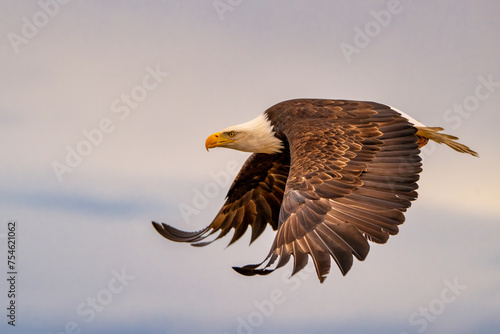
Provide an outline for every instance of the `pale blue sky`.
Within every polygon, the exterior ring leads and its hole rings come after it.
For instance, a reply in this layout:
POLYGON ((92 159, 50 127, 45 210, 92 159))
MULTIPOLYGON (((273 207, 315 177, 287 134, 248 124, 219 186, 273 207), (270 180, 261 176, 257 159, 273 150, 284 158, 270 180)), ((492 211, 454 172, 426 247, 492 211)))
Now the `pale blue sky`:
MULTIPOLYGON (((0 162, 0 259, 7 256, 5 236, 8 220, 18 220, 18 288, 16 328, 6 325, 7 289, 4 278, 0 286, 0 330, 4 333, 55 333, 77 331, 84 333, 305 333, 495 333, 499 331, 500 279, 500 228, 498 131, 500 99, 499 2, 490 1, 260 1, 71 1, 63 5, 53 0, 3 2, 0 6, 0 134, 2 158, 0 162), (314 273, 288 279, 289 266, 265 277, 240 277, 230 267, 260 262, 268 252, 274 233, 269 229, 249 248, 249 235, 227 249, 230 236, 202 249, 173 243, 156 234, 149 221, 163 221, 189 231, 207 226, 222 204, 229 185, 225 176, 236 174, 231 164, 241 165, 248 155, 230 150, 204 151, 206 136, 230 125, 248 121, 281 100, 302 97, 370 100, 392 105, 430 126, 441 126, 480 153, 479 160, 437 145, 426 147, 418 199, 410 208, 400 232, 385 245, 373 245, 365 262, 356 261, 346 278, 334 267, 324 284, 319 284, 314 273), (188 207, 197 212, 185 219, 180 208, 188 207), (347 44, 358 49, 347 57, 342 50, 347 44)), ((0 278, 8 271, 2 263, 0 278)))

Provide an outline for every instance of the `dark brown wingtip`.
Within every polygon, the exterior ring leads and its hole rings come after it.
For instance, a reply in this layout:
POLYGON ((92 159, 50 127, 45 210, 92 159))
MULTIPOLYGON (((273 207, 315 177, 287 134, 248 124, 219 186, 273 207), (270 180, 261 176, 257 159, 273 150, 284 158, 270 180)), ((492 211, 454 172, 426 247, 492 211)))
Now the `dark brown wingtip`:
POLYGON ((171 226, 164 223, 158 223, 151 221, 153 226, 157 232, 167 239, 177 242, 190 242, 188 243, 198 242, 202 240, 206 237, 205 233, 209 230, 209 227, 199 231, 193 232, 188 232, 177 229, 171 226))
POLYGON ((274 271, 275 270, 255 269, 261 265, 259 264, 257 265, 248 265, 241 267, 232 267, 236 272, 242 275, 247 276, 263 275, 267 275, 274 271))
POLYGON ((245 276, 252 276, 256 275, 256 274, 253 269, 245 268, 249 266, 243 267, 237 267, 233 266, 232 269, 236 271, 238 273, 245 276))
POLYGON ((162 234, 161 229, 162 229, 160 224, 154 221, 152 221, 152 224, 154 228, 155 228, 158 233, 162 234))

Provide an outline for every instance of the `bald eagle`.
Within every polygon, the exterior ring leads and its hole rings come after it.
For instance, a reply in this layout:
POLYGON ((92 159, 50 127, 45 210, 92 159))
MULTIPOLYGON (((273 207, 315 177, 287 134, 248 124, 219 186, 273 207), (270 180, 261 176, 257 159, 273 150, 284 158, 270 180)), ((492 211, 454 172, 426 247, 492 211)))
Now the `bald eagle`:
POLYGON ((441 127, 428 127, 395 108, 374 102, 316 99, 296 99, 278 103, 251 121, 226 128, 209 136, 205 144, 207 149, 222 147, 253 153, 246 161, 228 191, 225 203, 210 225, 197 232, 185 232, 163 223, 152 222, 155 229, 167 239, 178 242, 187 242, 195 246, 204 246, 234 230, 229 245, 238 240, 251 225, 251 243, 260 236, 268 223, 277 232, 270 250, 264 261, 258 264, 232 268, 242 275, 265 275, 285 265, 293 258, 293 275, 305 267, 311 256, 319 281, 323 282, 330 270, 332 258, 345 276, 353 264, 353 256, 364 261, 369 251, 369 241, 382 244, 399 231, 398 226, 404 222, 404 213, 417 197, 417 183, 421 169, 420 148, 430 140, 447 145, 457 151, 477 156, 476 152, 456 141, 457 137, 441 133, 441 127), (211 235, 211 241, 204 240, 211 235))

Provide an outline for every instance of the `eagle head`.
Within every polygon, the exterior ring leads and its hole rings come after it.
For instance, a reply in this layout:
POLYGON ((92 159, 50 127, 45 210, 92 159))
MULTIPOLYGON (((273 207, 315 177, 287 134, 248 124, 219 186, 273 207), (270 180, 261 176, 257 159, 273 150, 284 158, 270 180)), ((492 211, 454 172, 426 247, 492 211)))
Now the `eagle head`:
POLYGON ((284 147, 283 142, 276 137, 271 123, 267 118, 265 114, 263 114, 253 120, 242 124, 231 126, 211 135, 206 139, 205 146, 207 150, 217 147, 223 147, 237 150, 247 152, 272 154, 281 152, 284 147))

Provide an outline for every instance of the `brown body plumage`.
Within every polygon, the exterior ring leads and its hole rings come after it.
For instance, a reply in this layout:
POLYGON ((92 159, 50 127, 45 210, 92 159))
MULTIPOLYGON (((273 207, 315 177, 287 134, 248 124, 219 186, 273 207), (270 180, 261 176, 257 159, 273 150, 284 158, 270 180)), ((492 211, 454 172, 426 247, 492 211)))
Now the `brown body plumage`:
POLYGON ((445 144, 460 152, 478 155, 466 146, 455 141, 456 137, 440 133, 441 128, 429 128, 386 105, 370 102, 335 100, 299 99, 280 103, 267 110, 262 117, 239 126, 231 127, 209 137, 206 144, 208 148, 219 146, 254 152, 245 163, 229 190, 225 203, 209 227, 197 232, 183 232, 165 224, 152 223, 158 232, 170 240, 191 243, 196 246, 202 246, 227 234, 231 229, 235 230, 230 244, 239 239, 248 227, 252 227, 251 241, 255 240, 269 223, 278 232, 265 262, 233 269, 244 275, 267 274, 284 265, 293 257, 293 274, 302 269, 311 256, 321 283, 326 277, 333 258, 344 276, 352 266, 353 256, 364 261, 369 251, 368 240, 384 244, 390 236, 398 233, 398 226, 404 222, 404 213, 417 197, 417 183, 421 169, 420 147, 430 140, 445 144), (210 241, 203 240, 216 232, 220 232, 210 241))

